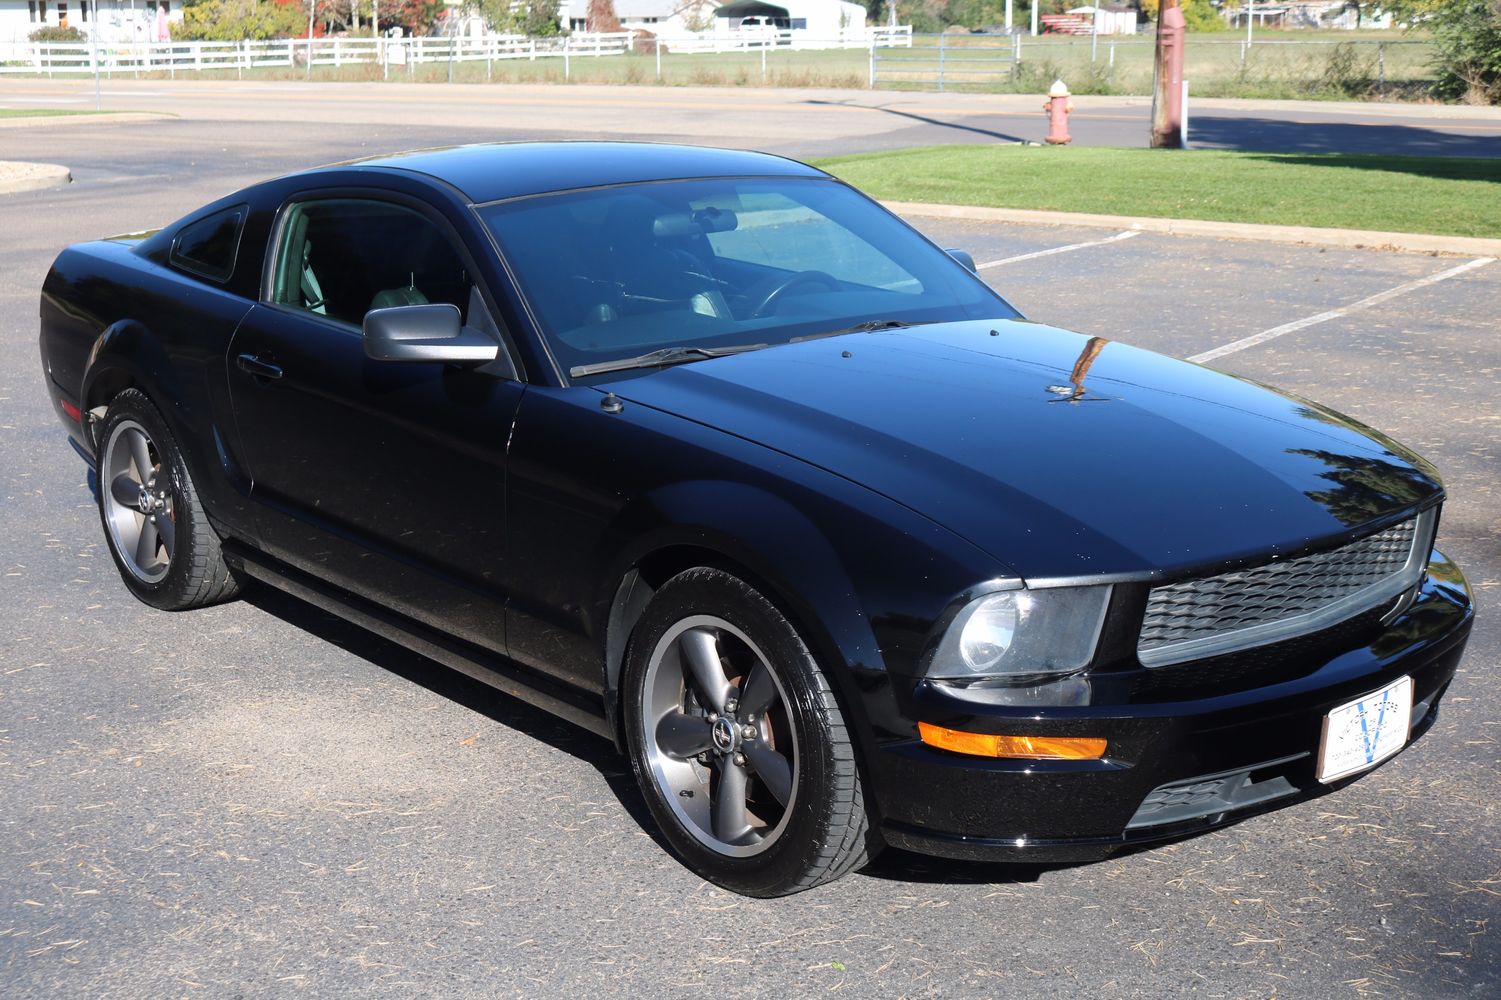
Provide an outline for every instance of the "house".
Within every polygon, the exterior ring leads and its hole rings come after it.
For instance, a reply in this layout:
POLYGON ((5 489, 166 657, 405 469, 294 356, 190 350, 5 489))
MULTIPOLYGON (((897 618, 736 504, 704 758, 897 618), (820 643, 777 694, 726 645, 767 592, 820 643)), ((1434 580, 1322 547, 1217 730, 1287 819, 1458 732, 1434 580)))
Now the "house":
POLYGON ((865 31, 867 10, 863 5, 842 0, 781 0, 777 4, 761 0, 730 0, 714 10, 716 35, 731 35, 745 32, 788 31, 805 31, 810 39, 833 39, 847 33, 865 31))
POLYGON ((159 40, 164 20, 168 27, 182 19, 182 0, 0 0, 0 42, 26 41, 31 33, 42 27, 72 27, 103 42, 144 41, 159 40))
POLYGON ((1390 29, 1396 27, 1396 21, 1390 12, 1379 9, 1364 10, 1343 0, 1294 0, 1279 3, 1256 0, 1248 5, 1243 3, 1235 7, 1226 6, 1220 11, 1231 26, 1244 26, 1248 15, 1254 18, 1254 28, 1266 27, 1294 29, 1390 29))
MULTIPOLYGON (((747 0, 613 0, 616 15, 624 30, 645 30, 665 38, 702 34, 730 37, 748 33, 762 34, 777 31, 800 31, 811 39, 834 39, 845 33, 863 31, 866 26, 866 9, 862 4, 839 0, 782 0, 776 3, 747 0)), ((588 0, 564 0, 560 10, 560 21, 574 31, 586 31, 588 0)))
MULTIPOLYGON (((614 10, 623 30, 644 30, 656 34, 677 35, 706 30, 712 26, 714 4, 706 0, 614 0, 614 10)), ((560 21, 566 27, 579 32, 586 31, 589 0, 563 0, 560 6, 560 21)))

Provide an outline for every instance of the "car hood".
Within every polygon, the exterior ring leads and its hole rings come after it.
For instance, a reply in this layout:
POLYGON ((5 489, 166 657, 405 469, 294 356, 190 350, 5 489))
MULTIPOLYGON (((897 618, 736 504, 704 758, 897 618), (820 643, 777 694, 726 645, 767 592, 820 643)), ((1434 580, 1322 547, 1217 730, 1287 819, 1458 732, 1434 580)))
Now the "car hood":
POLYGON ((1255 383, 1130 346, 1022 321, 949 323, 828 338, 673 367, 599 386, 617 395, 737 435, 849 479, 923 514, 969 540, 1024 578, 1157 575, 1294 551, 1412 508, 1442 491, 1433 468, 1395 442, 1346 417, 1255 383))

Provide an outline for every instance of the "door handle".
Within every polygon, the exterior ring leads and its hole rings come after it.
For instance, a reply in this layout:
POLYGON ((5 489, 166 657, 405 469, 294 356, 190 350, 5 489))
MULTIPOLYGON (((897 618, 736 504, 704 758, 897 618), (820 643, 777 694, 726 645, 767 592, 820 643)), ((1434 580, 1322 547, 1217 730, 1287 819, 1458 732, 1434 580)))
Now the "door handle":
POLYGON ((281 367, 262 360, 257 356, 250 354, 242 354, 237 357, 236 363, 240 369, 258 378, 267 379, 280 379, 284 373, 281 367))

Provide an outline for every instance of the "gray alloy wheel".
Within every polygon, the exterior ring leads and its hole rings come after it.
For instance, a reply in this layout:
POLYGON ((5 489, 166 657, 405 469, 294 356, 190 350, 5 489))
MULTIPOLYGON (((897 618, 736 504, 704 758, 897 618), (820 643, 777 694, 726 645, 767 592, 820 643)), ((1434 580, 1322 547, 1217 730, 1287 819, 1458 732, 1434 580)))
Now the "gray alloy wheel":
POLYGON ((679 620, 658 640, 647 665, 641 735, 652 775, 681 825, 705 847, 725 856, 746 857, 766 851, 780 837, 795 806, 799 757, 796 733, 787 721, 787 693, 765 653, 746 634, 727 621, 711 615, 697 615, 679 620))
POLYGON ((218 537, 207 518, 174 435, 146 394, 132 387, 113 397, 98 427, 99 456, 97 496, 101 519, 112 556, 128 589, 145 604, 164 610, 186 610, 230 599, 238 593, 238 583, 224 561, 218 537))
POLYGON ((869 828, 853 738, 829 679, 791 621, 760 591, 723 569, 702 566, 684 570, 659 584, 628 638, 621 686, 623 736, 642 795, 665 839, 689 868, 720 887, 755 897, 783 896, 829 882, 864 864, 880 844, 869 828))
POLYGON ((105 521, 114 547, 124 568, 143 583, 154 584, 166 578, 176 546, 176 515, 170 473, 164 470, 160 451, 144 427, 132 418, 115 423, 106 442, 100 467, 100 484, 105 521))

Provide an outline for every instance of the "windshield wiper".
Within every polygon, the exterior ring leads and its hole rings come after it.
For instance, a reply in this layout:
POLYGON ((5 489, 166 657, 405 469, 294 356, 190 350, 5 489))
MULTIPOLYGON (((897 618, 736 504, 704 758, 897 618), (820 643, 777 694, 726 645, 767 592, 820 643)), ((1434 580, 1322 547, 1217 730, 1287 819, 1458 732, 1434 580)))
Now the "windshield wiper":
POLYGON ((637 356, 571 367, 570 374, 574 378, 616 371, 671 365, 757 350, 765 348, 768 344, 761 343, 724 347, 669 347, 656 350, 637 356))
POLYGON ((818 333, 791 338, 788 343, 797 343, 860 332, 870 332, 879 330, 905 328, 916 324, 898 320, 871 320, 838 330, 818 333))

